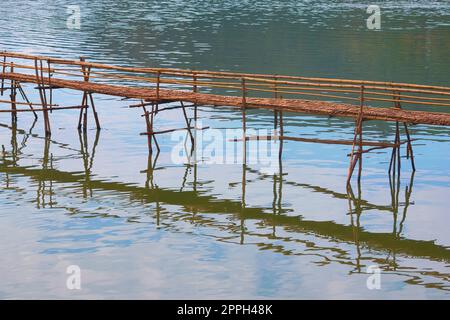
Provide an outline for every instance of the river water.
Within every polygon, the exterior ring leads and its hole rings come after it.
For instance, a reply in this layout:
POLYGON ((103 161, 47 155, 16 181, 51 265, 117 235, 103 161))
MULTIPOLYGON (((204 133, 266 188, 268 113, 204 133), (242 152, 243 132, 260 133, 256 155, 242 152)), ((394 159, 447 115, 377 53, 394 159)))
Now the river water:
MULTIPOLYGON (((44 138, 42 119, 33 124, 33 116, 20 114, 17 128, 11 127, 9 114, 0 113, 0 257, 0 298, 299 298, 448 299, 450 287, 450 211, 450 129, 442 127, 421 125, 411 126, 417 170, 413 175, 409 161, 403 157, 400 178, 391 181, 387 172, 391 153, 388 149, 366 155, 360 191, 354 182, 354 197, 348 197, 345 184, 350 146, 284 142, 283 159, 270 173, 259 164, 213 164, 205 161, 174 163, 172 152, 177 143, 170 134, 159 137, 161 152, 155 164, 149 163, 146 137, 138 135, 144 129, 139 110, 129 109, 126 102, 113 97, 97 96, 96 101, 103 128, 98 135, 91 120, 86 136, 76 131, 77 111, 54 112, 51 116, 53 133, 50 141, 44 138), (81 290, 69 290, 66 284, 69 265, 78 265, 81 271, 81 290), (380 269, 380 288, 371 290, 367 287, 371 266, 380 269)), ((367 30, 367 4, 356 1, 131 1, 21 1, 3 0, 0 9, 0 50, 74 58, 84 55, 88 60, 122 65, 171 67, 394 81, 449 86, 450 56, 450 3, 446 1, 373 1, 381 7, 381 30, 367 30), (80 5, 81 29, 67 29, 67 5, 80 5)), ((332 139, 352 139, 353 123, 349 120, 287 113, 284 119, 285 133, 293 136, 332 139)), ((241 126, 240 112, 203 106, 198 109, 202 125, 223 131, 241 126)), ((374 121, 364 125, 364 133, 368 140, 393 141, 395 125, 374 121)), ((263 111, 248 111, 248 127, 261 129, 273 127, 273 114, 263 111)), ((182 127, 184 120, 176 110, 158 117, 158 128, 182 127)), ((63 89, 54 94, 59 104, 74 105, 81 103, 81 94, 63 89)))

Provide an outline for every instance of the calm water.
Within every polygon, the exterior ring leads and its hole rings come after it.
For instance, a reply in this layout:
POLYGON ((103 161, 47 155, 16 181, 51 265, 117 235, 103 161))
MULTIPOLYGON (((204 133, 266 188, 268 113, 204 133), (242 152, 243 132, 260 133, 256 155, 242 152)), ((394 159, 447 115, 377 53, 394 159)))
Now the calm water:
MULTIPOLYGON (((104 129, 97 135, 94 129, 80 136, 76 130, 77 110, 52 113, 53 139, 45 140, 41 118, 35 125, 31 116, 20 114, 17 128, 12 128, 8 114, 0 114, 0 229, 0 298, 427 298, 449 299, 450 288, 450 165, 450 130, 442 127, 411 126, 418 171, 413 175, 408 161, 403 159, 400 181, 390 182, 387 172, 390 152, 380 151, 365 156, 360 198, 348 199, 345 187, 349 147, 285 142, 282 162, 273 175, 264 172, 259 165, 190 163, 173 164, 170 154, 175 143, 169 135, 159 138, 162 149, 153 171, 149 165, 146 139, 138 134, 144 129, 139 110, 127 109, 127 102, 98 95, 97 104, 104 129), (66 289, 66 267, 77 264, 82 269, 82 291, 66 289), (381 268, 381 290, 368 290, 366 266, 377 265, 381 268)), ((82 12, 81 30, 66 29, 66 1, 3 1, 0 10, 0 49, 70 57, 85 55, 91 60, 127 65, 163 66, 411 82, 449 86, 450 56, 450 5, 448 1, 381 1, 382 31, 366 30, 366 5, 354 0, 343 4, 336 1, 175 1, 76 1, 82 12)), ((286 115, 284 130, 292 136, 352 139, 352 122, 311 116, 286 115)), ((203 125, 222 129, 240 127, 240 113, 203 107, 199 110, 203 125)), ((365 136, 372 140, 393 141, 393 125, 379 122, 365 124, 365 136)), ((273 119, 270 112, 250 111, 249 126, 253 128, 271 128, 273 119)), ((157 116, 159 128, 182 126, 184 121, 176 111, 157 116)), ((80 103, 81 94, 61 89, 54 98, 61 104, 72 105, 80 103)))

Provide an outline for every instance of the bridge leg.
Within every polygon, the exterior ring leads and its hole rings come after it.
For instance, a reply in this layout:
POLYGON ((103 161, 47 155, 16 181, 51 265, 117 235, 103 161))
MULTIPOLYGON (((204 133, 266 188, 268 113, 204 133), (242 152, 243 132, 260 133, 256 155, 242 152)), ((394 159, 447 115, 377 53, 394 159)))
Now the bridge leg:
MULTIPOLYGON (((6 70, 6 54, 3 59, 2 67, 2 71, 3 75, 5 74, 6 70)), ((4 89, 5 79, 6 78, 2 77, 1 84, 1 96, 3 96, 5 88, 4 89)))
POLYGON ((351 179, 352 175, 357 163, 359 162, 358 183, 361 183, 362 167, 363 141, 362 139, 363 125, 363 115, 364 93, 364 87, 362 84, 361 88, 360 99, 360 108, 359 112, 358 117, 355 124, 355 129, 353 142, 352 149, 350 157, 350 163, 348 171, 347 182, 347 189, 351 188, 351 179), (358 146, 358 150, 355 155, 355 150, 358 138, 359 136, 358 146))
MULTIPOLYGON (((13 125, 17 123, 16 101, 17 91, 16 86, 16 82, 15 80, 11 80, 11 85, 10 92, 11 92, 10 96, 11 100, 11 107, 12 111, 11 116, 11 121, 13 125)), ((11 67, 11 72, 13 72, 13 67, 11 67)))
MULTIPOLYGON (((400 166, 401 162, 400 155, 400 148, 401 142, 399 128, 399 122, 396 122, 396 128, 395 143, 397 146, 393 148, 389 169, 389 173, 391 173, 394 163, 397 159, 398 165, 398 171, 400 171, 400 166)), ((412 147, 412 142, 407 124, 406 122, 403 122, 404 129, 407 140, 407 154, 406 152, 407 159, 410 159, 413 172, 417 171, 415 167, 414 155, 412 147)), ((393 90, 394 109, 395 108, 401 109, 401 97, 400 92, 393 90)), ((395 166, 394 171, 395 173, 395 166)))
POLYGON ((279 156, 279 161, 281 164, 283 149, 283 138, 284 134, 283 117, 283 113, 281 110, 279 113, 279 153, 278 158, 279 156))
MULTIPOLYGON (((157 102, 156 104, 152 105, 152 109, 151 122, 151 129, 153 133, 153 131, 155 118, 159 111, 159 106, 157 102)), ((154 142, 157 149, 157 153, 159 154, 160 150, 160 148, 156 138, 156 136, 154 133, 152 136, 154 142)))
MULTIPOLYGON (((149 152, 150 157, 151 157, 152 151, 152 130, 150 120, 150 115, 149 113, 144 106, 143 108, 145 117, 146 125, 147 136, 149 152)), ((153 110, 153 105, 152 107, 152 112, 153 110)))
POLYGON ((34 109, 32 104, 28 98, 20 83, 21 82, 17 82, 17 87, 22 97, 28 104, 33 113, 35 120, 39 119, 38 118, 37 114, 34 109))
POLYGON ((400 139, 399 124, 400 123, 396 122, 395 136, 394 143, 395 145, 392 150, 390 164, 388 172, 390 175, 392 171, 395 176, 396 169, 400 172, 401 159, 400 156, 400 139))
POLYGON ((97 112, 96 111, 96 110, 92 93, 90 91, 89 95, 92 111, 92 112, 94 116, 95 121, 97 130, 100 130, 101 128, 97 112))
POLYGON ((45 130, 45 134, 48 138, 51 134, 50 123, 47 108, 47 104, 46 95, 44 87, 43 67, 42 62, 41 60, 40 62, 40 68, 39 68, 38 64, 38 60, 39 59, 35 58, 35 70, 38 89, 42 106, 43 112, 45 130))
POLYGON ((243 155, 243 164, 246 164, 247 156, 247 147, 246 128, 246 111, 245 107, 242 107, 242 135, 243 151, 242 149, 243 155))
MULTIPOLYGON (((78 130, 81 130, 83 125, 83 120, 84 108, 81 108, 80 111, 79 115, 78 126, 77 125, 78 130)), ((86 92, 84 92, 83 95, 82 99, 81 106, 85 106, 86 105, 87 97, 86 92)))
POLYGON ((195 142, 193 132, 192 134, 190 122, 187 115, 186 109, 182 101, 180 101, 183 112, 183 114, 186 124, 187 128, 191 141, 192 147, 194 147, 195 142))
POLYGON ((348 171, 347 180, 347 187, 350 187, 350 184, 353 173, 357 163, 359 162, 358 181, 359 183, 361 179, 362 169, 362 155, 363 151, 362 146, 362 121, 363 123, 362 117, 359 117, 356 122, 355 126, 355 130, 353 142, 352 149, 350 157, 350 163, 348 171), (358 142, 358 151, 355 151, 355 149, 358 142))
POLYGON ((413 172, 417 171, 416 170, 414 158, 414 155, 412 147, 412 142, 410 136, 409 130, 407 124, 408 123, 402 123, 404 124, 404 128, 407 139, 407 158, 409 158, 410 159, 413 172))
POLYGON ((160 148, 153 130, 154 117, 156 116, 157 109, 157 105, 154 104, 156 103, 152 103, 152 108, 150 112, 146 110, 145 106, 143 106, 145 120, 146 122, 146 132, 148 139, 148 143, 149 153, 151 156, 153 152, 153 148, 152 139, 155 143, 155 145, 157 149, 157 154, 159 154, 160 150, 160 148))
POLYGON ((278 125, 278 122, 277 111, 275 108, 274 113, 274 130, 276 130, 278 125))
MULTIPOLYGON (((78 124, 78 130, 81 130, 82 126, 84 131, 88 130, 87 129, 87 113, 88 95, 90 98, 92 106, 93 104, 92 92, 85 91, 83 92, 82 105, 84 108, 80 108, 80 112, 78 124)), ((83 77, 84 82, 89 82, 90 77, 91 67, 87 67, 83 65, 82 64, 81 69, 81 70, 83 77)), ((94 112, 94 118, 96 119, 97 129, 99 129, 99 123, 97 115, 95 111, 94 112)), ((84 57, 80 57, 80 62, 84 62, 86 61, 84 57)))

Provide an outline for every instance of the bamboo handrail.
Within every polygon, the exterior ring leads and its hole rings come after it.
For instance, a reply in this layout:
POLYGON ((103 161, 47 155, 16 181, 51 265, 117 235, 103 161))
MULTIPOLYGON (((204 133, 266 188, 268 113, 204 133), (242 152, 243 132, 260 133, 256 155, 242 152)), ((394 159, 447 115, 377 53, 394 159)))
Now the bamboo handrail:
POLYGON ((0 53, 4 58, 4 62, 0 62, 0 66, 7 67, 10 63, 6 61, 6 57, 28 60, 37 60, 46 61, 55 65, 65 65, 65 68, 46 68, 14 63, 16 69, 30 69, 42 72, 50 72, 54 75, 84 77, 78 70, 69 68, 68 66, 79 66, 114 71, 117 73, 91 70, 90 78, 94 81, 107 82, 109 78, 143 82, 155 84, 159 87, 160 83, 183 87, 231 89, 237 93, 242 91, 242 82, 246 83, 245 92, 261 92, 292 95, 301 95, 358 101, 357 95, 363 84, 367 101, 397 102, 397 95, 403 104, 412 104, 434 106, 449 106, 450 87, 399 83, 376 81, 321 78, 259 74, 191 70, 187 69, 165 68, 142 68, 118 66, 74 60, 14 53, 5 51, 0 53), (123 74, 117 72, 141 73, 157 75, 157 78, 123 74), (345 95, 328 94, 329 92, 341 93, 345 95), (391 91, 395 91, 394 98, 391 91), (411 93, 416 95, 402 93, 411 93))
MULTIPOLYGON (((219 88, 225 88, 240 89, 240 86, 229 86, 226 84, 237 84, 239 83, 225 82, 211 82, 199 81, 195 82, 191 80, 165 79, 160 81, 160 83, 179 84, 187 86, 196 84, 201 86, 202 85, 219 88)), ((357 93, 360 91, 354 90, 323 89, 313 88, 307 88, 291 86, 291 87, 282 86, 277 88, 277 90, 265 90, 252 88, 252 86, 262 86, 271 87, 272 82, 267 83, 252 83, 249 85, 249 89, 254 91, 271 92, 271 93, 278 92, 282 92, 278 89, 295 89, 299 90, 322 91, 350 93, 357 93)), ((107 77, 111 77, 120 79, 137 80, 146 82, 157 83, 156 78, 148 78, 124 75, 123 76, 115 74, 108 74, 99 72, 91 71, 92 74, 101 74, 107 77)), ((450 101, 450 98, 423 97, 419 96, 403 95, 401 97, 411 98, 415 98, 427 100, 450 101)), ((378 92, 372 92, 368 91, 367 94, 390 96, 392 95, 378 92)), ((56 72, 54 73, 83 77, 79 74, 73 74, 62 72, 56 72)), ((377 90, 390 90, 393 88, 384 88, 368 87, 377 90)), ((449 104, 432 103, 428 105, 439 105, 450 106, 449 104)), ((420 103, 415 100, 408 102, 412 103, 420 103)), ((283 92, 287 94, 296 94, 293 92, 283 92)), ((326 87, 327 85, 320 84, 322 87, 326 87)), ((380 101, 393 101, 391 100, 377 100, 380 101)), ((93 78, 102 78, 100 77, 90 76, 93 78)), ((358 88, 358 86, 352 86, 352 88, 358 88)), ((405 103, 409 101, 403 100, 405 103)), ((305 84, 308 85, 315 85, 313 84, 305 84)), ((303 84, 302 82, 297 84, 303 84)))
POLYGON ((450 88, 441 86, 421 85, 416 84, 400 83, 378 81, 362 80, 323 78, 292 76, 273 75, 225 72, 193 70, 187 69, 165 68, 148 68, 128 67, 116 66, 104 64, 88 62, 42 56, 38 56, 23 54, 8 52, 0 52, 0 56, 23 59, 32 60, 36 59, 49 61, 55 64, 76 65, 104 69, 123 71, 145 73, 155 73, 160 72, 166 74, 170 72, 175 72, 180 75, 193 76, 200 77, 203 75, 219 75, 223 76, 236 77, 236 79, 251 78, 263 80, 268 80, 266 78, 291 79, 311 81, 355 84, 360 85, 373 84, 386 86, 392 89, 394 87, 414 88, 440 90, 450 90, 450 88))
MULTIPOLYGON (((310 88, 296 87, 287 87, 285 86, 277 87, 277 90, 268 90, 251 87, 259 84, 252 83, 246 89, 250 91, 254 91, 274 93, 275 92, 296 95, 294 94, 334 98, 358 101, 359 99, 352 97, 313 93, 306 93, 298 91, 293 91, 279 90, 282 89, 290 88, 294 89, 301 90, 350 93, 356 93, 356 90, 347 90, 310 88)), ((198 86, 203 84, 208 87, 240 90, 241 86, 224 85, 220 82, 205 82, 197 81, 198 86)), ((160 80, 160 83, 188 85, 192 85, 195 83, 190 80, 166 79, 164 80, 160 80)), ((135 77, 131 76, 107 75, 108 76, 115 77, 122 79, 137 80, 137 78, 142 81, 156 83, 156 79, 154 78, 135 77)), ((450 106, 450 104, 440 103, 425 102, 418 100, 401 100, 404 103, 441 106, 450 106)), ((447 101, 450 101, 450 99, 443 98, 412 96, 401 95, 404 97, 408 97, 420 99, 447 101)), ((398 100, 392 99, 376 98, 370 97, 366 100, 375 101, 395 102, 398 100)), ((54 73, 80 77, 84 77, 83 75, 63 72, 56 72, 54 73)), ((367 94, 390 96, 392 95, 376 92, 367 92, 367 94)), ((293 82, 282 82, 282 84, 293 84, 293 82)), ((266 83, 268 87, 273 81, 268 81, 266 83)), ((322 87, 329 87, 325 84, 318 84, 322 87)), ((93 78, 102 79, 102 77, 90 76, 93 78)), ((345 86, 333 85, 333 87, 343 87, 345 86)), ((255 80, 260 81, 261 79, 250 78, 255 81, 255 80)), ((52 69, 47 69, 43 68, 43 70, 50 70, 52 69)), ((307 83, 306 85, 316 85, 307 83)), ((359 86, 350 86, 356 88, 359 86)), ((91 72, 95 74, 99 72, 91 72)), ((298 83, 302 85, 306 83, 298 83)), ((370 87, 377 89, 376 87, 370 87)), ((385 90, 387 88, 381 88, 385 90)))

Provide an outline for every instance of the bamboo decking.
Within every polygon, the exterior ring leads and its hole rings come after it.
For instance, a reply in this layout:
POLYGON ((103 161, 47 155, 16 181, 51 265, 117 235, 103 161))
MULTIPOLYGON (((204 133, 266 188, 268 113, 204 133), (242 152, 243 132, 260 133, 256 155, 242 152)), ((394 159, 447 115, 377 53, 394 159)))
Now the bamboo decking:
MULTIPOLYGON (((166 102, 184 101, 204 105, 225 106, 242 107, 243 103, 241 97, 176 90, 159 89, 159 98, 155 89, 139 88, 128 87, 106 84, 102 84, 73 80, 52 79, 51 84, 55 87, 70 89, 127 98, 143 99, 147 101, 166 102)), ((257 108, 281 111, 333 116, 340 117, 357 118, 359 110, 355 105, 313 100, 289 99, 259 98, 247 97, 245 105, 248 108, 257 108)), ((364 119, 369 120, 375 120, 407 122, 413 124, 422 124, 450 126, 450 113, 443 113, 424 111, 417 111, 389 108, 363 107, 364 119)), ((7 73, 2 76, 3 79, 25 83, 38 83, 35 77, 31 75, 12 73, 7 73)), ((44 85, 49 85, 49 80, 44 78, 44 85)), ((12 112, 7 110, 0 110, 0 112, 12 112)))
POLYGON ((197 121, 197 105, 205 105, 235 107, 242 110, 242 121, 245 141, 261 137, 250 137, 245 135, 246 125, 246 109, 251 108, 267 109, 274 112, 274 122, 280 133, 276 139, 285 140, 346 144, 353 146, 350 155, 348 182, 358 161, 361 173, 362 154, 374 149, 392 147, 391 166, 396 161, 400 161, 399 149, 402 144, 407 144, 407 157, 411 159, 412 168, 415 170, 412 142, 407 125, 412 124, 421 124, 450 126, 450 113, 414 110, 417 106, 438 107, 444 109, 450 106, 450 87, 386 82, 238 73, 159 68, 133 68, 86 62, 84 58, 72 60, 7 52, 1 52, 0 57, 1 95, 9 91, 10 100, 0 100, 0 104, 10 105, 9 109, 0 109, 0 113, 11 113, 13 121, 17 121, 17 113, 24 112, 43 113, 46 135, 52 134, 48 111, 70 109, 81 109, 77 127, 86 129, 88 108, 92 110, 97 128, 100 129, 100 122, 94 104, 93 94, 102 94, 141 101, 129 106, 143 109, 150 153, 154 142, 159 150, 155 135, 162 132, 154 132, 153 125, 157 114, 167 109, 182 108, 189 133, 193 142, 191 122, 187 116, 185 102, 192 103, 194 108, 194 120, 197 121), (324 140, 283 136, 283 112, 303 113, 348 118, 356 120, 354 139, 350 141, 324 140), (395 139, 393 143, 363 141, 363 122, 369 120, 391 121, 396 123, 395 139), (60 106, 53 103, 53 91, 60 88, 75 90, 82 93, 81 103, 77 106, 60 106), (34 84, 39 93, 40 102, 30 102, 21 84, 34 84), (161 108, 161 103, 179 102, 182 106, 161 108), (407 140, 400 141, 400 124, 402 124, 407 140), (367 104, 372 102, 384 105, 374 107, 367 104), (364 150, 362 146, 371 146, 374 148, 364 150), (18 101, 18 92, 24 101, 18 101), (304 97, 313 97, 312 101, 304 97))

